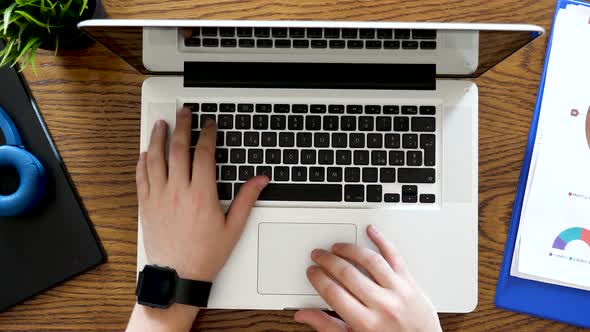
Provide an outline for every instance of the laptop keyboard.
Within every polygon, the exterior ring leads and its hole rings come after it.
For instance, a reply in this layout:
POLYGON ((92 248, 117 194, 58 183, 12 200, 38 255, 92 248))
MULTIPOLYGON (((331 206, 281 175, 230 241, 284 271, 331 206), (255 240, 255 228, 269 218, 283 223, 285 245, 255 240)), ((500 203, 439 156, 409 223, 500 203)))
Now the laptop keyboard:
POLYGON ((431 204, 436 202, 436 194, 428 191, 436 181, 436 107, 432 105, 290 104, 221 103, 185 103, 193 115, 191 145, 193 150, 199 138, 201 125, 209 118, 215 120, 218 128, 216 153, 219 200, 232 200, 242 184, 254 175, 267 175, 272 181, 259 197, 261 201, 390 203, 418 203, 431 204))
POLYGON ((192 35, 185 39, 185 46, 200 48, 257 48, 294 49, 357 49, 378 50, 382 49, 389 50, 399 49, 412 50, 420 49, 425 50, 435 50, 437 46, 437 31, 425 29, 374 29, 364 28, 360 29, 352 28, 306 28, 230 27, 197 27, 192 29, 192 35))

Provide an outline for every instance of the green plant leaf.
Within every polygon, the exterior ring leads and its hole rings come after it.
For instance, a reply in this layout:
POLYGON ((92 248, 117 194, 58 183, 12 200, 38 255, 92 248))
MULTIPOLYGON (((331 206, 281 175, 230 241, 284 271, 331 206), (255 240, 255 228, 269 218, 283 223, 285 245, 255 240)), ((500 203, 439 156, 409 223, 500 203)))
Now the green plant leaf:
POLYGON ((25 54, 34 44, 40 42, 41 38, 39 37, 35 37, 30 40, 27 43, 20 51, 20 52, 19 56, 15 59, 11 66, 14 66, 25 54))
POLYGON ((88 0, 83 0, 80 12, 79 13, 80 17, 83 14, 84 10, 88 8, 88 0))
POLYGON ((12 56, 11 52, 13 48, 16 41, 15 40, 11 40, 5 47, 3 51, 2 52, 2 59, 0 62, 0 66, 2 66, 8 63, 12 60, 12 56))
POLYGON ((9 25, 12 12, 16 6, 17 4, 17 2, 15 2, 4 10, 3 20, 4 22, 3 30, 6 35, 8 29, 8 25, 9 25))

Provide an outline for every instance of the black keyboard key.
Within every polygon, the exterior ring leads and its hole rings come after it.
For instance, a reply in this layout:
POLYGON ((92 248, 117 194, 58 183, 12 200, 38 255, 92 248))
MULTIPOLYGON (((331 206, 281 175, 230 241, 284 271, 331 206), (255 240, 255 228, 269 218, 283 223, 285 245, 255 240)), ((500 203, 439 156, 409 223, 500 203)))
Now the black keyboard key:
POLYGON ((199 104, 197 103, 186 103, 182 106, 186 108, 187 108, 193 113, 195 113, 199 111, 199 104))
POLYGON ((307 116, 305 119, 305 129, 308 130, 321 130, 321 117, 319 116, 307 116))
POLYGON ((240 39, 238 42, 239 47, 246 48, 253 48, 255 45, 255 40, 253 39, 240 39))
POLYGON ((350 165, 352 162, 352 152, 349 150, 340 150, 336 151, 336 164, 339 165, 350 165))
POLYGON ((253 164, 262 164, 264 161, 264 157, 263 150, 261 149, 249 149, 248 152, 248 163, 253 164))
POLYGON ((217 35, 217 27, 202 27, 201 31, 203 36, 212 37, 216 37, 217 35))
POLYGON ((201 45, 201 39, 199 38, 187 38, 189 39, 185 39, 185 46, 190 47, 200 47, 201 45))
POLYGON ((297 139, 297 144, 296 142, 297 147, 311 147, 312 145, 312 135, 311 133, 303 132, 299 132, 296 137, 297 139))
POLYGON ((339 120, 337 116, 325 116, 323 120, 324 121, 323 126, 323 130, 328 131, 334 131, 338 130, 338 124, 339 120))
POLYGON ((254 115, 253 120, 253 129, 260 130, 267 130, 268 128, 269 117, 266 115, 254 115))
POLYGON ((233 116, 231 115, 227 115, 221 114, 223 115, 219 115, 217 123, 218 129, 233 129, 233 116))
POLYGON ((345 182, 360 182, 361 174, 361 169, 357 167, 348 167, 346 168, 345 169, 345 177, 344 175, 345 182))
POLYGON ((413 117, 412 120, 412 131, 421 132, 434 132, 436 128, 436 121, 434 117, 413 117))
POLYGON ((347 134, 343 133, 333 133, 332 136, 332 142, 331 146, 335 148, 346 148, 348 143, 347 142, 347 134))
POLYGON ((400 134, 385 134, 385 148, 390 148, 388 149, 396 148, 394 149, 400 148, 400 134))
POLYGON ((358 120, 358 130, 363 131, 373 131, 374 127, 374 117, 368 116, 360 116, 358 120))
POLYGON ((342 168, 338 167, 328 167, 327 170, 327 181, 330 182, 341 182, 342 180, 342 168))
POLYGON ((350 49, 362 49, 364 45, 364 42, 361 40, 349 40, 347 43, 347 47, 350 49))
POLYGON ((289 37, 292 38, 305 38, 305 28, 289 28, 289 37))
POLYGON ((267 147, 276 147, 277 145, 277 133, 273 132, 263 132, 262 135, 262 146, 267 147))
POLYGON ((257 47, 260 48, 272 48, 273 44, 273 43, 272 39, 257 39, 256 44, 257 47))
POLYGON ((394 166, 403 166, 405 163, 405 156, 403 151, 390 151, 389 154, 389 165, 394 166))
POLYGON ((219 45, 219 40, 215 38, 204 38, 202 41, 202 45, 205 47, 218 47, 219 45))
POLYGON ((280 164, 281 162, 281 150, 277 149, 269 149, 264 153, 266 154, 265 158, 266 162, 266 164, 280 164))
POLYGON ((418 108, 417 106, 403 105, 401 108, 401 113, 407 115, 413 115, 418 114, 418 108))
POLYGON ((252 166, 240 166, 238 170, 238 177, 240 181, 246 181, 252 177, 254 176, 254 167, 252 166))
POLYGON ((307 168, 305 167, 301 167, 297 166, 299 167, 294 167, 291 169, 292 173, 292 181, 299 182, 303 182, 307 181, 307 168))
POLYGON ((357 150, 355 151, 354 152, 354 164, 357 165, 368 165, 369 163, 369 152, 367 151, 363 151, 357 150))
POLYGON ((309 48, 309 40, 294 40, 293 43, 293 48, 309 48))
POLYGON ((368 49, 381 49, 382 47, 382 41, 374 40, 369 40, 365 42, 365 47, 368 49))
POLYGON ((396 203, 400 202, 400 195, 396 193, 388 193, 384 195, 384 201, 390 203, 396 203))
MULTIPOLYGON (((254 105, 252 104, 238 104, 238 108, 237 106, 238 112, 243 113, 252 113, 254 110, 254 105)), ((233 110, 232 111, 233 113, 233 110)))
POLYGON ((419 110, 421 115, 435 115, 436 113, 436 107, 434 106, 420 106, 419 110))
POLYGON ((344 105, 329 105, 328 108, 328 113, 333 114, 343 114, 345 109, 344 105))
POLYGON ((422 151, 412 150, 411 151, 407 151, 407 165, 410 166, 421 166, 422 164, 422 151))
POLYGON ((400 41, 396 40, 386 40, 385 42, 384 40, 383 47, 385 49, 399 49, 400 47, 400 41))
POLYGON ((394 130, 396 131, 400 131, 404 132, 409 131, 409 117, 394 117, 394 130))
POLYGON ((310 182, 323 182, 325 178, 325 171, 323 167, 311 167, 309 170, 309 178, 310 182))
POLYGON ((372 202, 377 203, 382 202, 383 195, 382 190, 382 186, 380 185, 367 185, 366 192, 366 198, 367 202, 372 202))
POLYGON ((248 131, 250 132, 244 133, 244 146, 256 146, 260 145, 260 134, 259 134, 256 132, 248 131))
POLYGON ((268 166, 257 166, 256 169, 256 175, 264 175, 268 177, 270 181, 271 179, 272 181, 272 167, 268 166))
POLYGON ((418 193, 418 187, 415 185, 403 185, 402 188, 402 194, 405 195, 417 195, 418 193))
POLYGON ((235 128, 238 129, 250 129, 251 127, 251 117, 248 115, 237 115, 235 118, 235 128))
POLYGON ((364 148, 365 146, 365 135, 362 133, 351 133, 349 139, 349 146, 352 148, 364 148))
POLYGON ((224 146, 224 132, 220 131, 217 131, 216 138, 216 144, 219 148, 219 146, 224 146))
POLYGON ((213 114, 201 114, 201 117, 200 122, 201 128, 205 125, 208 120, 212 120, 212 121, 216 122, 216 116, 213 114))
POLYGON ((272 109, 272 106, 269 104, 256 104, 256 112, 259 113, 270 113, 272 109))
POLYGON ((295 104, 293 105, 292 106, 292 112, 295 113, 308 113, 308 105, 306 104, 295 104))
POLYGON ((237 27, 237 36, 240 37, 251 37, 252 35, 252 28, 250 27, 237 27))
POLYGON ((322 28, 307 28, 307 37, 310 38, 322 38, 322 28))
POLYGON ((436 153, 435 142, 435 136, 432 134, 420 134, 420 146, 424 151, 424 166, 435 166, 436 153))
POLYGON ((402 48, 405 49, 418 49, 419 43, 416 41, 402 41, 402 48))
POLYGON ((282 147, 294 147, 295 145, 295 141, 294 137, 295 137, 294 133, 290 132, 281 132, 279 135, 279 146, 282 147))
POLYGON ((400 110, 399 106, 395 105, 386 105, 384 106, 383 107, 383 113, 386 114, 399 114, 400 112, 400 110))
POLYGON ((277 38, 287 38, 288 33, 288 29, 286 28, 272 28, 272 37, 277 38))
POLYGON ((372 182, 377 182, 378 178, 378 169, 376 168, 363 168, 362 171, 362 181, 365 182, 369 182, 374 183, 372 182))
POLYGON ((382 150, 371 151, 371 164, 380 166, 388 164, 387 163, 387 152, 382 150))
POLYGON ((272 115, 270 121, 270 128, 274 130, 282 130, 286 129, 286 116, 282 115, 272 115))
POLYGON ((329 43, 329 47, 332 49, 341 49, 345 48, 345 41, 343 40, 330 40, 329 43))
POLYGON ((416 203, 417 201, 417 195, 413 194, 410 194, 406 195, 402 195, 402 202, 405 203, 416 203))
POLYGON ((274 181, 289 181, 290 179, 290 172, 289 167, 283 166, 278 166, 274 167, 274 181))
POLYGON ((340 38, 340 29, 338 28, 325 28, 324 30, 324 34, 325 38, 331 39, 340 38))
POLYGON ((420 49, 428 50, 432 50, 436 49, 437 45, 437 42, 435 41, 421 41, 420 44, 420 49))
POLYGON ((290 111, 290 105, 288 104, 275 104, 274 107, 274 112, 277 113, 289 113, 290 111))
POLYGON ((318 164, 323 165, 330 165, 334 164, 334 151, 332 150, 319 150, 318 153, 318 164))
MULTIPOLYGON (((341 202, 343 190, 342 185, 338 184, 278 184, 272 183, 267 185, 258 198, 259 201, 309 201, 332 202, 341 202)), ((235 187, 239 187, 237 183, 235 187)))
POLYGON ((304 124, 304 117, 299 115, 290 115, 288 118, 288 129, 291 130, 303 130, 304 124))
POLYGON ((388 117, 380 116, 376 118, 376 131, 387 131, 387 132, 391 131, 392 127, 392 122, 391 117, 388 117))
POLYGON ((201 107, 202 111, 205 112, 217 112, 217 104, 213 103, 203 103, 201 107))
POLYGON ((393 37, 393 30, 391 29, 377 29, 377 38, 380 39, 392 39, 393 37))
POLYGON ((226 145, 229 146, 241 146, 242 144, 242 136, 241 132, 227 132, 226 135, 226 145))
POLYGON ((277 39, 273 42, 275 43, 275 48, 291 48, 291 40, 287 39, 277 39))
POLYGON ((270 28, 261 27, 257 27, 255 28, 254 29, 254 35, 257 37, 262 38, 266 38, 270 37, 270 28))
POLYGON ((418 135, 416 134, 403 134, 402 137, 402 144, 403 148, 408 149, 416 149, 418 146, 418 135))
POLYGON ((237 176, 237 170, 236 166, 230 165, 225 165, 221 167, 221 179, 224 180, 236 180, 237 176))
POLYGON ((398 168, 398 183, 435 183, 435 170, 431 168, 398 168))
POLYGON ((358 33, 357 29, 351 28, 343 28, 341 32, 342 32, 342 38, 347 39, 356 39, 358 35, 358 33))
POLYGON ((304 165, 312 165, 316 163, 316 150, 310 150, 304 149, 306 150, 301 150, 301 152, 300 163, 304 165))
POLYGON ((346 202, 363 202, 364 200, 364 186, 362 185, 345 185, 344 194, 344 198, 346 202))
POLYGON ((361 105, 347 105, 346 108, 346 112, 349 114, 362 114, 363 112, 363 106, 361 105))
POLYGON ((229 154, 228 149, 218 148, 217 150, 216 148, 215 160, 216 158, 216 163, 228 163, 229 161, 229 154))
POLYGON ((375 29, 363 28, 364 29, 359 29, 359 38, 364 39, 371 39, 375 38, 375 29))
POLYGON ((352 116, 342 116, 341 119, 341 130, 346 131, 356 131, 356 117, 352 116))
POLYGON ((311 48, 318 49, 322 49, 327 48, 328 44, 329 43, 325 40, 311 40, 311 48))
POLYGON ((246 162, 246 150, 244 149, 231 149, 230 152, 230 162, 233 164, 241 164, 246 162))
POLYGON ((286 164, 298 164, 299 162, 299 156, 298 150, 290 149, 286 149, 284 150, 283 151, 283 163, 286 164))
POLYGON ((232 184, 230 183, 219 183, 218 181, 217 186, 218 200, 231 200, 232 198, 232 184))
POLYGON ((200 27, 193 27, 195 28, 191 28, 191 35, 192 37, 196 37, 200 35, 200 31, 201 31, 200 27))
POLYGON ((420 197, 420 203, 435 203, 435 195, 433 194, 421 194, 420 197))
POLYGON ((328 133, 315 133, 314 136, 314 147, 318 147, 320 148, 325 147, 329 147, 330 146, 329 137, 330 137, 328 133))
POLYGON ((380 182, 385 183, 394 183, 395 181, 395 177, 396 171, 395 173, 395 168, 381 168, 380 171, 380 182))
POLYGON ((381 106, 377 105, 366 105, 364 109, 365 110, 365 114, 380 114, 381 112, 381 106))
POLYGON ((223 38, 222 40, 221 38, 220 45, 221 47, 225 47, 229 48, 233 47, 237 47, 237 41, 238 40, 234 39, 223 38))
POLYGON ((410 39, 411 35, 411 30, 407 29, 395 29, 395 38, 398 39, 410 39))
POLYGON ((219 29, 219 33, 221 37, 234 37, 235 33, 235 28, 231 27, 220 27, 219 29))
POLYGON ((436 39, 437 35, 437 31, 433 29, 416 29, 412 30, 412 38, 415 39, 436 39))
POLYGON ((319 114, 327 113, 326 112, 326 105, 314 104, 313 103, 310 107, 310 113, 319 114))

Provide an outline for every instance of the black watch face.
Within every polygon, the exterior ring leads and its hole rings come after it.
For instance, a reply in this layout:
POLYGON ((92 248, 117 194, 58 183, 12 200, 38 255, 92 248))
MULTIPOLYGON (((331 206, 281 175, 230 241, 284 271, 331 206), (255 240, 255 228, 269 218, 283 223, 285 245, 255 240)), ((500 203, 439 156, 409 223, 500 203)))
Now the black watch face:
POLYGON ((169 306, 173 300, 176 284, 177 277, 175 272, 169 269, 150 266, 146 266, 143 271, 142 275, 141 286, 137 295, 138 303, 152 306, 165 308, 169 306))

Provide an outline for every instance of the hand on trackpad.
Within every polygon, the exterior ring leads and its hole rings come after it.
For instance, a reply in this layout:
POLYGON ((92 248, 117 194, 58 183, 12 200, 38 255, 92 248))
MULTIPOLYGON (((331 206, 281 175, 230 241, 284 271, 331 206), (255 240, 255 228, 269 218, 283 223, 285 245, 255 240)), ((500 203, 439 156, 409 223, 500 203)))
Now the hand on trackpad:
POLYGON ((258 293, 263 294, 314 295, 318 294, 306 278, 306 268, 313 264, 310 255, 312 250, 318 248, 329 250, 333 244, 339 242, 356 243, 357 235, 356 226, 352 224, 325 224, 303 223, 259 223, 258 268, 258 293))

